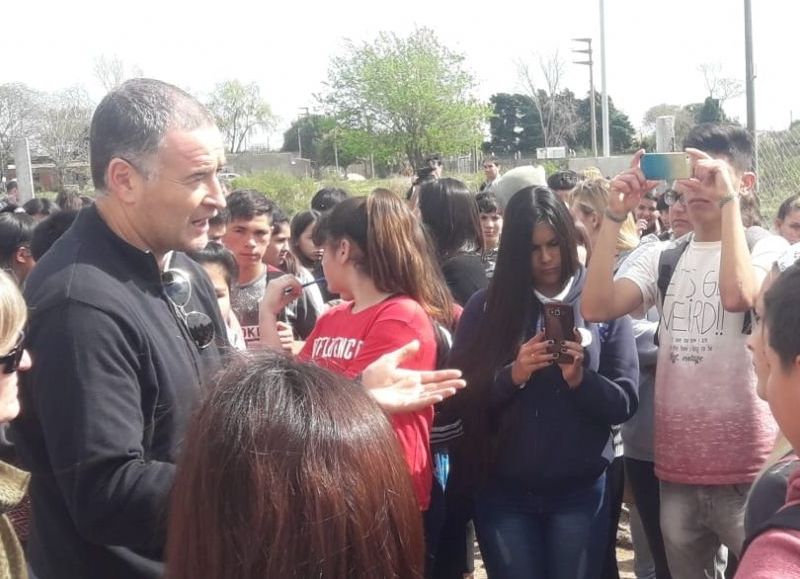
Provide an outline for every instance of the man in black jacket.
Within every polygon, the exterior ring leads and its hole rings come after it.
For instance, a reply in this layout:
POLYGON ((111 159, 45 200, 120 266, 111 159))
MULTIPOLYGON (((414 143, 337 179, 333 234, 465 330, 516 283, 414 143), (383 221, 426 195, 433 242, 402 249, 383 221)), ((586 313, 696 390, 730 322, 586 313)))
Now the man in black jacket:
POLYGON ((82 210, 72 228, 54 245, 29 276, 25 293, 31 310, 27 345, 36 363, 19 391, 24 410, 14 429, 20 458, 32 473, 30 489, 33 507, 33 526, 27 551, 34 578, 161 578, 166 513, 178 449, 188 418, 205 382, 220 366, 226 335, 213 288, 199 266, 180 252, 201 249, 207 242, 208 220, 226 205, 216 172, 225 164, 222 140, 210 113, 192 97, 176 87, 155 80, 135 79, 123 84, 104 98, 93 115, 90 137, 92 175, 98 195, 96 206, 82 210))

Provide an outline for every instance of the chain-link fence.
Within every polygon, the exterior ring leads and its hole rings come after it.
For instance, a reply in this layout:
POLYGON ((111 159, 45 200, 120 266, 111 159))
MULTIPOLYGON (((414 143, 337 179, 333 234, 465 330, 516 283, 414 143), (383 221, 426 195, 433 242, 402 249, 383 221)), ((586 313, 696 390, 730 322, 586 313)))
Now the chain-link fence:
POLYGON ((785 131, 776 131, 760 133, 758 140, 758 172, 759 184, 758 189, 762 212, 766 223, 771 223, 781 202, 788 197, 800 193, 800 123, 785 131))

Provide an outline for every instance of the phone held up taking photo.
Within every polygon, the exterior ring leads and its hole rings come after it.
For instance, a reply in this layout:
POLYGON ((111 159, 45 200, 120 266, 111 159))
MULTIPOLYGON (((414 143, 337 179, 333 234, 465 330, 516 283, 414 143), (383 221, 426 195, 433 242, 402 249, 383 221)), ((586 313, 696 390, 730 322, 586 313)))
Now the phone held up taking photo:
POLYGON ((692 175, 692 167, 690 159, 686 153, 680 152, 672 152, 668 153, 647 153, 642 156, 640 160, 640 167, 646 179, 651 180, 658 180, 671 181, 679 179, 689 179, 692 175))
POLYGON ((544 310, 545 336, 545 340, 551 340, 555 343, 546 350, 552 354, 559 353, 559 357, 556 363, 573 363, 573 356, 561 352, 561 341, 574 341, 575 337, 573 333, 575 325, 574 314, 572 306, 565 303, 551 302, 543 305, 544 310))

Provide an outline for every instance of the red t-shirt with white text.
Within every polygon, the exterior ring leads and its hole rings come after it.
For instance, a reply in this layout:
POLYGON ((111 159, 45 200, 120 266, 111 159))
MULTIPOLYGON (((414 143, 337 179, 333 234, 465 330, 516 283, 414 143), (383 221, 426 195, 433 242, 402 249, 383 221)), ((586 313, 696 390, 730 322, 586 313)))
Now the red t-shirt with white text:
MULTIPOLYGON (((333 308, 320 317, 299 355, 302 360, 311 361, 322 367, 351 378, 357 376, 368 365, 384 354, 392 351, 415 339, 419 340, 421 346, 418 354, 402 363, 403 368, 417 370, 434 370, 436 362, 436 342, 431 321, 418 303, 406 296, 394 296, 357 313, 352 312, 353 303, 347 302, 333 308)), ((429 507, 432 478, 431 457, 429 443, 434 409, 428 408, 421 411, 391 415, 392 424, 401 446, 411 475, 414 488, 421 509, 425 510, 429 507)))

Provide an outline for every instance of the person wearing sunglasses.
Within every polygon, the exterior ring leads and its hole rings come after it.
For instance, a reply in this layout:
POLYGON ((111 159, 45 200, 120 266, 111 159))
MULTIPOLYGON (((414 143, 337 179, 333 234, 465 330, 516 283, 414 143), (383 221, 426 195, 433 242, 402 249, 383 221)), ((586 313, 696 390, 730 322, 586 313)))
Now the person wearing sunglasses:
POLYGON ((32 472, 30 492, 34 509, 27 553, 33 575, 39 579, 67 577, 133 579, 162 577, 165 516, 179 449, 190 414, 202 395, 202 385, 218 371, 228 350, 226 331, 213 286, 202 268, 183 252, 202 249, 207 243, 209 222, 226 204, 217 174, 225 162, 222 139, 207 108, 179 88, 155 80, 134 78, 111 91, 97 106, 90 129, 91 170, 98 195, 95 205, 82 210, 73 225, 43 257, 26 281, 25 296, 32 311, 25 342, 37 364, 24 378, 20 396, 24 411, 11 427, 21 464, 32 472))
MULTIPOLYGON (((23 347, 26 316, 26 305, 14 280, 7 274, 0 272, 0 424, 6 425, 20 413, 20 404, 18 398, 18 372, 23 372, 31 368, 31 358, 23 347)), ((28 484, 29 474, 0 460, 0 578, 11 579, 27 577, 23 551, 7 514, 22 501, 28 484)))

